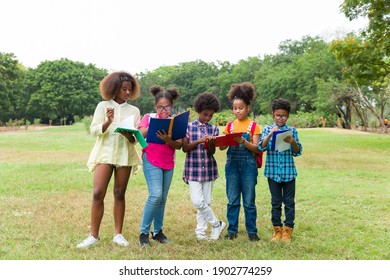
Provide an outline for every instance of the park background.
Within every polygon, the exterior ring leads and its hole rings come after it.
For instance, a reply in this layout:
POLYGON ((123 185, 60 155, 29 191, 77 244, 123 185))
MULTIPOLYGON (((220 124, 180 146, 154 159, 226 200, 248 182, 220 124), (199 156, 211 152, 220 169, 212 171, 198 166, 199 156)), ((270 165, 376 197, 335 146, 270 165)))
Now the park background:
MULTIPOLYGON (((95 107, 100 100, 99 82, 110 70, 66 58, 43 61, 33 68, 24 66, 12 52, 0 52, 0 224, 0 259, 282 259, 389 259, 389 138, 384 121, 389 115, 389 6, 375 0, 342 1, 341 11, 352 20, 362 16, 368 19, 368 27, 358 32, 339 34, 332 39, 309 35, 296 40, 287 39, 281 42, 277 53, 254 56, 241 59, 235 63, 227 61, 207 62, 199 59, 135 73, 141 84, 141 98, 134 102, 142 114, 153 111, 153 101, 148 88, 155 83, 165 87, 177 87, 182 94, 176 105, 176 112, 191 109, 194 97, 201 92, 212 92, 221 100, 222 110, 214 116, 213 122, 221 127, 233 118, 226 95, 232 83, 250 81, 255 85, 257 97, 252 107, 252 116, 262 127, 272 121, 270 110, 271 101, 278 97, 288 98, 293 105, 289 124, 298 128, 305 152, 296 161, 298 167, 297 222, 293 243, 289 246, 270 243, 269 196, 265 180, 260 170, 257 199, 259 210, 259 234, 262 241, 256 244, 249 243, 242 233, 236 243, 221 240, 211 244, 199 243, 193 239, 194 212, 189 201, 188 192, 181 179, 184 154, 178 151, 175 175, 168 203, 166 228, 172 243, 165 247, 156 245, 149 251, 139 251, 137 243, 140 217, 147 191, 142 172, 130 180, 127 196, 126 225, 123 232, 131 242, 130 249, 112 247, 111 196, 107 195, 106 212, 102 227, 102 239, 99 245, 87 251, 76 250, 74 246, 88 234, 92 185, 92 175, 86 171, 85 162, 95 140, 86 131, 95 107)), ((226 204, 223 169, 225 153, 217 153, 221 178, 216 181, 213 202, 219 216, 224 217, 226 204)))
MULTIPOLYGON (((112 182, 105 200, 106 209, 101 228, 99 244, 87 250, 79 250, 76 245, 88 235, 92 194, 92 173, 87 172, 86 161, 96 139, 88 134, 82 122, 71 125, 45 128, 31 126, 28 130, 11 131, 0 133, 0 241, 0 259, 11 260, 170 260, 232 260, 236 259, 261 260, 390 260, 390 242, 390 175, 388 167, 390 163, 390 135, 334 128, 312 128, 298 129, 303 148, 303 154, 295 160, 298 170, 296 204, 296 224, 291 245, 271 241, 272 227, 270 219, 270 197, 263 169, 259 169, 256 204, 258 208, 258 225, 260 241, 256 243, 249 242, 245 232, 243 216, 241 211, 238 239, 234 241, 221 239, 212 243, 199 241, 195 238, 196 212, 190 201, 188 190, 182 179, 185 153, 177 151, 175 170, 167 204, 164 232, 172 242, 164 245, 155 242, 146 250, 140 250, 138 243, 139 228, 143 207, 147 197, 147 188, 142 171, 130 179, 126 196, 127 205, 123 233, 130 243, 130 247, 124 248, 113 245, 112 182)), ((226 219, 226 200, 224 175, 225 151, 219 151, 216 155, 221 177, 215 181, 212 205, 218 217, 226 219)))

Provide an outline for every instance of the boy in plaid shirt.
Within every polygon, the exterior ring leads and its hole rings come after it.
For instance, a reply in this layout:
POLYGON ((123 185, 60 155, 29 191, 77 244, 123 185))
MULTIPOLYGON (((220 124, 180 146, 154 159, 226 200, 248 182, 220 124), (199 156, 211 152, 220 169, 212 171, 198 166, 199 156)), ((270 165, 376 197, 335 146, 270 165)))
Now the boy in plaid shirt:
POLYGON ((262 132, 260 140, 258 144, 258 149, 262 151, 267 151, 266 162, 264 174, 268 181, 271 197, 271 201, 272 209, 271 213, 274 233, 272 241, 276 241, 280 239, 287 242, 291 241, 292 232, 294 227, 295 211, 295 179, 297 176, 297 171, 295 166, 293 157, 302 155, 302 146, 299 140, 297 131, 294 127, 290 127, 286 125, 288 119, 291 106, 287 100, 279 98, 273 101, 272 105, 272 109, 274 121, 273 125, 267 125, 262 132), (275 131, 284 130, 288 130, 292 129, 292 136, 288 136, 283 139, 287 143, 291 144, 290 148, 284 151, 280 151, 272 150, 272 136, 275 131), (281 221, 282 207, 283 202, 285 215, 284 226, 281 221))
POLYGON ((203 93, 198 95, 194 102, 194 108, 199 115, 198 119, 188 124, 187 134, 183 141, 183 150, 186 154, 185 164, 184 168, 183 177, 184 182, 189 185, 190 196, 193 205, 197 210, 197 226, 195 230, 197 239, 202 240, 208 239, 206 232, 209 222, 212 226, 210 240, 217 240, 222 232, 226 225, 217 218, 210 207, 213 182, 219 177, 218 172, 217 164, 214 157, 215 149, 214 142, 219 133, 218 127, 209 123, 212 118, 214 113, 220 109, 220 103, 216 96, 210 93, 203 93), (206 141, 208 141, 208 148, 203 147, 206 141))

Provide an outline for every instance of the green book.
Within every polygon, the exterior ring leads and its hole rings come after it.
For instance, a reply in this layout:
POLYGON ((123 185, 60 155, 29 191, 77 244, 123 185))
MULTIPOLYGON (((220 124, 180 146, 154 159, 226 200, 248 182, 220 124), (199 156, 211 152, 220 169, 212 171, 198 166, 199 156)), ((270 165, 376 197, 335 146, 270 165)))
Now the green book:
POLYGON ((119 125, 115 130, 114 132, 118 133, 122 131, 125 131, 132 132, 134 136, 137 140, 138 142, 141 146, 143 148, 147 147, 148 145, 144 138, 142 134, 139 130, 134 127, 134 117, 132 116, 129 117, 121 121, 119 125))

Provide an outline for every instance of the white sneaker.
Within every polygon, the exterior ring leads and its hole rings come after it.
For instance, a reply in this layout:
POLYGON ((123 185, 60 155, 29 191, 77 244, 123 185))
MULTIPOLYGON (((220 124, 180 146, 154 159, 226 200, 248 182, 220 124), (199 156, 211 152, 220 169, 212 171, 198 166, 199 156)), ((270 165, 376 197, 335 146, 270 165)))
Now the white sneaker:
POLYGON ((122 234, 116 234, 113 239, 113 242, 120 246, 127 247, 129 244, 129 242, 124 238, 122 234))
POLYGON ((196 234, 196 238, 199 240, 206 240, 209 238, 205 235, 207 234, 196 234))
POLYGON ((91 235, 88 235, 90 236, 77 245, 77 248, 87 248, 91 246, 96 244, 99 240, 99 238, 96 239, 96 238, 91 235))
POLYGON ((213 226, 210 237, 210 240, 218 240, 220 236, 226 225, 224 222, 220 221, 220 225, 216 227, 213 226))

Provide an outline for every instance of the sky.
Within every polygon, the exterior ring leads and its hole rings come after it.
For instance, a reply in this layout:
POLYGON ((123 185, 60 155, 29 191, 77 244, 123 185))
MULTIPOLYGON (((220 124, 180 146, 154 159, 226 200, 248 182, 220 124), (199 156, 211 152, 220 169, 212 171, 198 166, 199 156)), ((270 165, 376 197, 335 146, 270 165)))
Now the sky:
POLYGON ((34 68, 44 61, 65 58, 113 71, 124 70, 134 74, 153 70, 164 65, 170 66, 199 59, 208 62, 227 61, 234 63, 252 56, 263 56, 267 54, 276 54, 280 43, 286 40, 300 40, 305 36, 320 36, 327 40, 337 38, 351 31, 357 31, 367 25, 366 19, 350 21, 339 11, 342 0, 180 0, 6 0, 0 0, 0 52, 13 53, 18 61, 25 66, 34 68))

